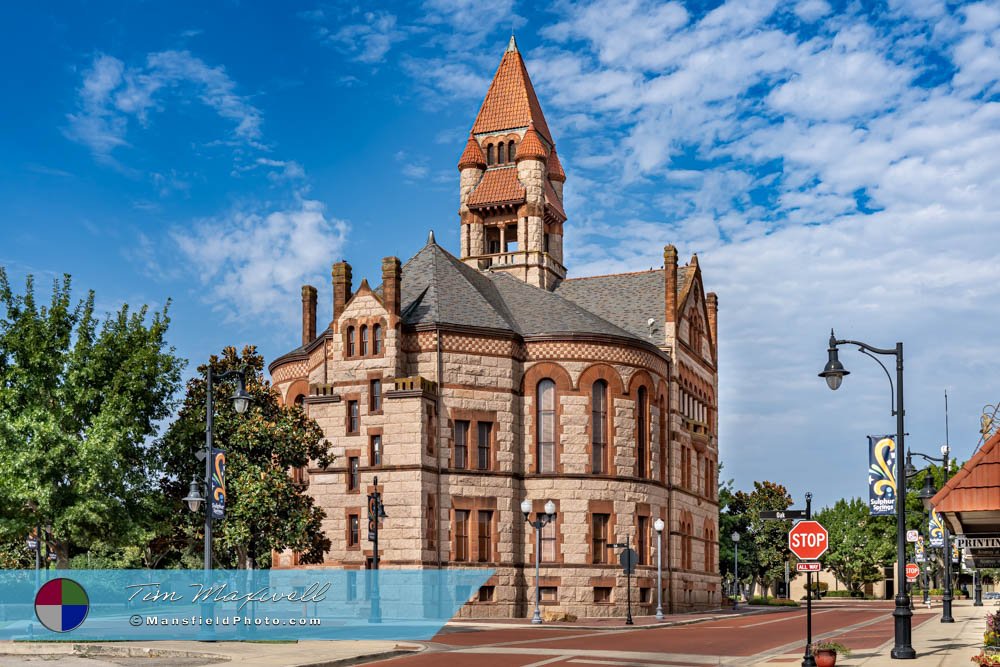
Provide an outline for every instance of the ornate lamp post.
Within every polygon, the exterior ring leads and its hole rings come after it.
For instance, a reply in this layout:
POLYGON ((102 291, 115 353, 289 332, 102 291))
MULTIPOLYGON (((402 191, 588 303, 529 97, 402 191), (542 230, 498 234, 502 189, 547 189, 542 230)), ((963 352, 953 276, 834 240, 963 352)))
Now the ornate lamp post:
MULTIPOLYGON (((246 369, 226 371, 216 378, 213 373, 210 361, 208 366, 206 384, 206 450, 197 457, 205 459, 205 472, 204 485, 206 496, 211 493, 212 483, 213 416, 213 385, 215 380, 221 382, 235 378, 238 383, 237 389, 230 398, 237 413, 244 414, 252 399, 246 389, 246 369)), ((204 571, 212 570, 212 518, 211 503, 200 493, 198 480, 193 480, 190 485, 188 495, 183 499, 193 513, 199 511, 202 502, 205 500, 204 571)))
POLYGON ((665 526, 664 522, 661 518, 657 518, 654 523, 654 528, 657 534, 657 601, 656 616, 657 620, 663 620, 664 616, 662 608, 662 533, 665 526))
POLYGON ((738 546, 740 539, 740 534, 734 531, 731 536, 734 546, 734 566, 733 597, 733 609, 735 612, 738 608, 739 594, 738 571, 738 546))
POLYGON ((529 517, 531 513, 532 505, 531 501, 525 497, 521 504, 521 509, 528 524, 534 528, 536 532, 535 557, 536 572, 535 581, 535 608, 531 624, 542 624, 542 619, 540 613, 540 544, 542 528, 555 520, 556 516, 555 503, 551 500, 547 501, 544 508, 545 514, 536 514, 536 521, 531 521, 529 517))
POLYGON ((897 528, 897 582, 894 615, 894 644, 890 657, 898 659, 916 659, 916 653, 912 646, 912 613, 909 608, 910 602, 906 587, 905 567, 906 563, 905 478, 900 473, 905 452, 904 441, 903 366, 903 343, 897 342, 894 348, 885 349, 874 347, 860 341, 837 339, 831 329, 828 352, 828 361, 819 376, 824 378, 831 390, 838 390, 844 377, 849 374, 839 360, 838 345, 855 345, 864 354, 871 357, 882 367, 895 391, 895 399, 892 413, 896 418, 897 425, 896 444, 897 448, 895 477, 897 481, 896 504, 897 528), (886 355, 896 357, 896 380, 894 388, 890 372, 875 355, 886 355))
MULTIPOLYGON (((943 608, 941 619, 941 623, 953 623, 952 608, 953 597, 952 580, 952 559, 949 530, 947 522, 943 522, 945 580, 944 593, 942 598, 943 608)), ((919 456, 928 461, 942 464, 944 470, 945 482, 948 478, 950 448, 945 444, 941 448, 942 457, 938 458, 912 451, 907 456, 906 472, 907 478, 913 477, 920 472, 912 464, 911 455, 919 456)), ((925 469, 924 485, 918 495, 924 506, 928 511, 932 511, 931 500, 937 492, 932 483, 930 471, 925 469)))

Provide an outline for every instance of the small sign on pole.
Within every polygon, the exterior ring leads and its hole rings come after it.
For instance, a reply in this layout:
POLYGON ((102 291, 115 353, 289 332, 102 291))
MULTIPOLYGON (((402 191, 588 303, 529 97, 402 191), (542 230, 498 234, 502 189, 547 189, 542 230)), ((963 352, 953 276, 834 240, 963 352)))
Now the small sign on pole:
POLYGON ((909 542, 914 543, 918 541, 919 534, 919 530, 914 530, 910 529, 912 530, 907 530, 906 535, 906 541, 909 542))
POLYGON ((821 564, 817 561, 808 561, 806 562, 798 562, 796 565, 796 570, 800 572, 817 572, 821 571, 821 564))

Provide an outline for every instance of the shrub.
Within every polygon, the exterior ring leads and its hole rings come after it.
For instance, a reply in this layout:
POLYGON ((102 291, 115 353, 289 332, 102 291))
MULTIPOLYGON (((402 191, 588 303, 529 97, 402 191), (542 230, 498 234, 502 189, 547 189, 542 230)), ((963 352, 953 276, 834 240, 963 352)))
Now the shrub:
POLYGON ((818 641, 813 646, 813 652, 821 650, 831 650, 837 653, 848 657, 852 651, 842 644, 831 641, 818 641))
POLYGON ((834 591, 829 591, 826 593, 826 597, 851 597, 852 595, 850 591, 842 590, 838 590, 834 591))
POLYGON ((800 606, 797 601, 785 598, 755 597, 751 599, 749 604, 754 605, 781 606, 800 606))

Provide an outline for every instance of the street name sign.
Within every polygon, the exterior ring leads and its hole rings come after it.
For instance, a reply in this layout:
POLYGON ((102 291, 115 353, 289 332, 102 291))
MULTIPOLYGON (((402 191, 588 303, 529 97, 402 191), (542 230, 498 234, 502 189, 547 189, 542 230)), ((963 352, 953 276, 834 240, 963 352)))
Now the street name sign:
POLYGON ((812 520, 798 522, 789 532, 788 537, 789 547, 799 560, 815 560, 828 550, 828 531, 816 521, 812 520))
POLYGON ((821 571, 821 565, 819 562, 811 561, 805 562, 798 562, 796 565, 796 570, 800 572, 817 572, 821 571))
POLYGON ((917 542, 919 535, 919 530, 907 530, 906 535, 906 542, 917 542))
POLYGON ((908 563, 905 569, 905 573, 908 581, 912 582, 916 580, 920 574, 920 570, 919 566, 915 563, 908 563))
POLYGON ((805 519, 807 515, 805 510, 795 509, 787 509, 784 510, 761 511, 758 516, 763 520, 798 520, 805 519))

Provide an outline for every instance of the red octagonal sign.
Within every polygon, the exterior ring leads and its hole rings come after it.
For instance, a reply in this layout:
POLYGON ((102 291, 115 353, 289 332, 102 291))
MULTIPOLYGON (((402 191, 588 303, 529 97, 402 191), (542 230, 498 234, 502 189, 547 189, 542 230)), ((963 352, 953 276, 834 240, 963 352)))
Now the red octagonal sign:
POLYGON ((790 531, 788 537, 790 550, 801 560, 816 560, 828 549, 828 531, 816 521, 809 520, 798 522, 790 531))

